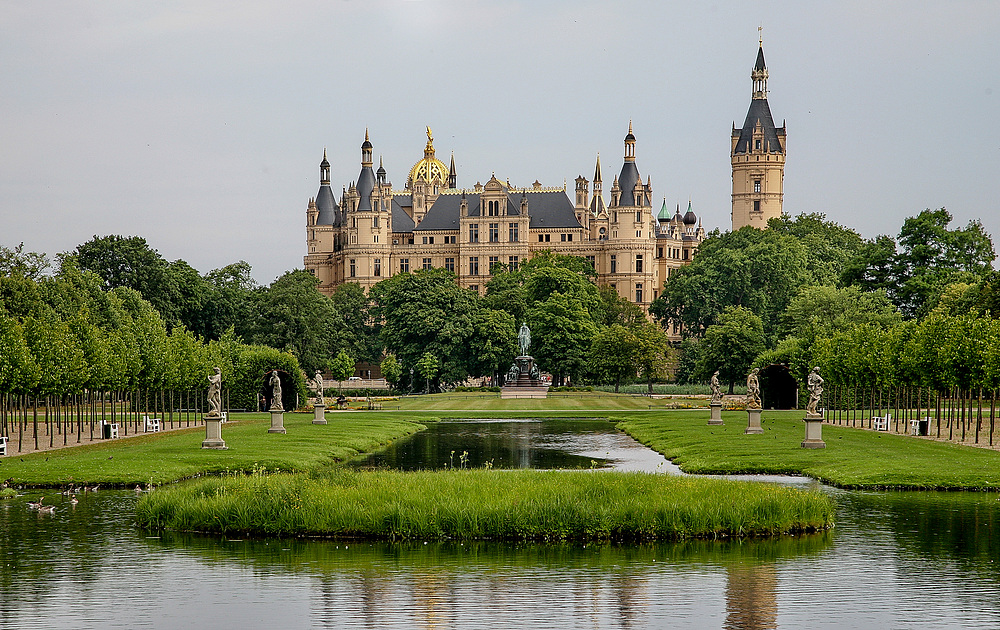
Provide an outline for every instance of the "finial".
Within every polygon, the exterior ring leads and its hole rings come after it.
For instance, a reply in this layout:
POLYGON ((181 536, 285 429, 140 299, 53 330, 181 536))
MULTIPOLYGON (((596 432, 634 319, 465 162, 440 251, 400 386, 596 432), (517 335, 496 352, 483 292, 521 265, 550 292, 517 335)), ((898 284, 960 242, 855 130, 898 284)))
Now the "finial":
POLYGON ((629 123, 629 128, 628 133, 631 134, 633 133, 632 125, 632 121, 630 118, 629 123))
POLYGON ((762 48, 762 24, 758 26, 759 36, 759 44, 762 48))
POLYGON ((323 160, 327 160, 327 150, 325 146, 324 149, 323 160))
POLYGON ((370 141, 369 136, 369 132, 367 127, 366 126, 365 137, 365 141, 370 141))
POLYGON ((432 142, 433 140, 432 131, 431 129, 428 125, 426 128, 426 132, 428 140, 428 142, 432 142))
POLYGON ((381 155, 380 156, 380 168, 384 167, 383 166, 383 159, 381 155))

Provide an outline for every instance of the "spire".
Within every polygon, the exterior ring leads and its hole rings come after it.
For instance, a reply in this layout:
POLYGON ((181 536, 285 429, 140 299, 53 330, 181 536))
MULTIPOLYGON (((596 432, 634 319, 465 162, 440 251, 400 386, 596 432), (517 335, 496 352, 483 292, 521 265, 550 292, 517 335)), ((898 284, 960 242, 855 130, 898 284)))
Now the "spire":
POLYGON ((753 85, 753 99, 767 99, 767 86, 766 86, 768 75, 764 58, 761 39, 755 64, 751 74, 753 85))
POLYGON ((329 186, 330 182, 330 164, 328 161, 326 148, 324 148, 323 158, 320 165, 320 173, 321 185, 325 185, 329 186))
POLYGON ((635 162, 635 137, 633 134, 631 118, 630 120, 628 133, 625 138, 625 154, 624 159, 628 162, 635 162))
POLYGON ((365 140, 361 146, 362 152, 362 166, 370 168, 372 165, 372 150, 373 146, 371 142, 370 142, 368 129, 366 127, 365 136, 365 140))
POLYGON ((454 158, 454 153, 452 150, 451 156, 449 174, 448 188, 454 189, 457 185, 457 175, 455 163, 454 158))
POLYGON ((595 170, 594 181, 595 185, 602 183, 601 169, 600 160, 600 156, 598 152, 595 170))

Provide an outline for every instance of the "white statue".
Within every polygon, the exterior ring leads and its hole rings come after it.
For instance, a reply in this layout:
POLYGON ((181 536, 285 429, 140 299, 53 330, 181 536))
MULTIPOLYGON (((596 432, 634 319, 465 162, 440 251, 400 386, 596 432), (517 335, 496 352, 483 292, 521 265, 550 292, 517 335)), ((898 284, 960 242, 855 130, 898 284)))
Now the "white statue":
POLYGON ((321 405, 325 405, 324 392, 324 386, 323 375, 321 371, 317 370, 314 377, 314 383, 316 395, 316 404, 321 405))
POLYGON ((531 341, 531 337, 530 330, 525 322, 523 322, 518 334, 518 340, 520 348, 521 356, 527 356, 531 341))
POLYGON ((209 386, 207 398, 208 399, 209 411, 208 416, 213 417, 217 417, 221 416, 221 369, 215 366, 213 375, 208 376, 209 386))
POLYGON ((721 402, 722 398, 721 387, 719 379, 719 370, 716 370, 712 376, 710 381, 711 395, 711 403, 713 404, 721 402))
POLYGON ((269 411, 281 412, 283 411, 282 398, 282 391, 279 374, 277 370, 272 370, 269 383, 272 388, 272 403, 269 411))
POLYGON ((747 409, 761 409, 762 405, 760 389, 758 376, 759 368, 754 368, 747 377, 747 386, 746 405, 747 409))
POLYGON ((809 374, 807 382, 809 393, 809 398, 806 410, 808 415, 819 415, 818 410, 818 405, 823 392, 823 386, 824 380, 819 374, 820 367, 816 366, 809 374))

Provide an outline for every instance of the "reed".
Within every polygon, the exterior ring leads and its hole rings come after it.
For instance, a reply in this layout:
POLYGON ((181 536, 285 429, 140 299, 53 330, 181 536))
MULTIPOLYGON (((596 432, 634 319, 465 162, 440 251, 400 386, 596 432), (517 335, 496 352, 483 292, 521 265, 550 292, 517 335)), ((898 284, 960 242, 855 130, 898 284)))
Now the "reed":
POLYGON ((623 541, 763 536, 821 530, 832 526, 834 509, 831 499, 824 494, 764 484, 634 473, 575 471, 494 470, 403 472, 386 471, 360 472, 339 469, 314 477, 300 474, 268 474, 261 470, 192 482, 143 496, 136 508, 137 523, 146 528, 268 536, 315 536, 351 539, 412 540, 600 540, 623 541))

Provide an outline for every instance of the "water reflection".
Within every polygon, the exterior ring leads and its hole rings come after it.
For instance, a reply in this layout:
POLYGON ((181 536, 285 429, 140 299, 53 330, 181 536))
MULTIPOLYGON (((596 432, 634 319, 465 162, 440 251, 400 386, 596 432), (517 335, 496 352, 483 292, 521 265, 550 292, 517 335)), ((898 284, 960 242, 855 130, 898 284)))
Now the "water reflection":
POLYGON ((351 463, 357 467, 382 467, 405 470, 494 467, 512 469, 573 469, 606 468, 618 470, 679 473, 678 469, 661 455, 642 445, 629 436, 614 429, 613 422, 597 419, 529 419, 525 420, 472 420, 448 421, 430 424, 427 429, 396 442, 386 449, 351 463))

